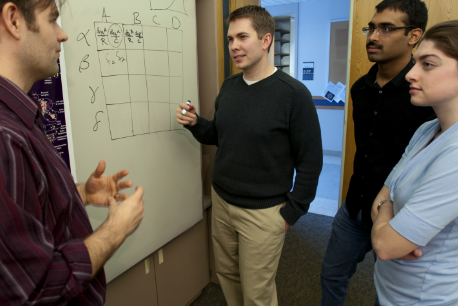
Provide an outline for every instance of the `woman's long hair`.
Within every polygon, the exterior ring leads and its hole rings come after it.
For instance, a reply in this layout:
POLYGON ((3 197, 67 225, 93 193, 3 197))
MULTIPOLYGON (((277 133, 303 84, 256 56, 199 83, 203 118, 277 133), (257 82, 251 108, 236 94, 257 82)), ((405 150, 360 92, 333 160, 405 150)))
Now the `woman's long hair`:
POLYGON ((443 52, 450 57, 455 58, 458 62, 458 20, 452 20, 436 24, 426 31, 422 41, 428 40, 435 43, 435 47, 439 49, 443 52))

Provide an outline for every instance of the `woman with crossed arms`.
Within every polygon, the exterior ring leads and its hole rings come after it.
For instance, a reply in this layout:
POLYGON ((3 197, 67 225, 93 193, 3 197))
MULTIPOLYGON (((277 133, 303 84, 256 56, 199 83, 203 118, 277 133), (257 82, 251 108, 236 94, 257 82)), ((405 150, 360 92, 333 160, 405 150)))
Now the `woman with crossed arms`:
MULTIPOLYGON (((380 260, 376 261, 374 279, 380 305, 458 305, 458 62, 458 20, 437 24, 427 31, 414 55, 415 65, 405 78, 411 83, 411 102, 418 106, 431 106, 437 115, 437 119, 424 123, 415 133, 399 162, 392 171, 374 202, 372 210, 372 219, 374 223, 372 231, 372 242, 374 250, 380 260)), ((390 150, 390 144, 386 143, 386 150, 390 150)))

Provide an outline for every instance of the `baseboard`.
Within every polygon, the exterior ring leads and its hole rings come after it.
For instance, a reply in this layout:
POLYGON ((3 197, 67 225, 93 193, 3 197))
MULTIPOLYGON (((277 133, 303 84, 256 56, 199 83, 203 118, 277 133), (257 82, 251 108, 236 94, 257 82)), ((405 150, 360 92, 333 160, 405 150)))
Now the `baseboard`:
POLYGON ((323 155, 337 156, 341 157, 342 155, 342 151, 325 150, 324 150, 323 151, 323 155))
POLYGON ((202 289, 196 296, 194 296, 188 304, 185 305, 188 306, 193 302, 202 294, 202 289))

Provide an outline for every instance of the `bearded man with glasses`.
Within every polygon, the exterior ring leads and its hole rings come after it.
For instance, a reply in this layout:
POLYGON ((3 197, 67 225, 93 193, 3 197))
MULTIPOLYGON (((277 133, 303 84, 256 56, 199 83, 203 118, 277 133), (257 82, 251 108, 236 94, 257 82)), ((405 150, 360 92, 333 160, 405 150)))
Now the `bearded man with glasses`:
MULTIPOLYGON (((367 37, 366 46, 368 59, 375 63, 367 74, 360 78, 351 88, 351 95, 353 103, 353 115, 357 150, 354 159, 354 173, 351 179, 347 197, 335 217, 331 236, 322 265, 321 278, 322 298, 320 306, 335 306, 344 305, 350 281, 357 268, 357 264, 365 258, 366 253, 372 250, 371 237, 372 220, 370 215, 372 204, 392 169, 396 165, 417 128, 425 122, 434 118, 434 111, 429 107, 415 107, 410 102, 410 84, 405 80, 405 76, 413 66, 412 51, 422 36, 427 24, 427 8, 421 0, 384 0, 376 6, 376 12, 367 27, 363 28, 363 32, 367 37)), ((416 250, 402 259, 415 259, 422 255, 416 250)))

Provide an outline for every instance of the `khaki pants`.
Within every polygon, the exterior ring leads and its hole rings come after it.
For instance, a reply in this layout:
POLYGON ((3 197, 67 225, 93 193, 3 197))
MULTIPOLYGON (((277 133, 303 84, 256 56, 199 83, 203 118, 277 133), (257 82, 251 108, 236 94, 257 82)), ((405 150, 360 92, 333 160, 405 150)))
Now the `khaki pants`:
POLYGON ((254 305, 265 306, 278 306, 275 278, 285 236, 285 222, 278 211, 285 203, 266 209, 245 209, 229 204, 220 197, 212 188, 212 234, 216 272, 224 293, 228 306, 250 306, 254 305))

